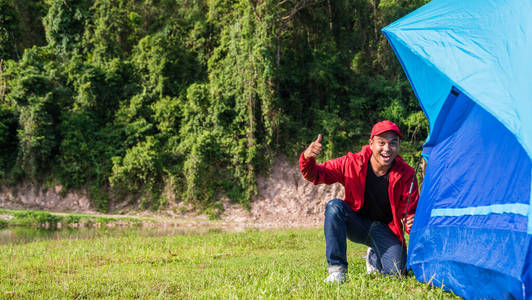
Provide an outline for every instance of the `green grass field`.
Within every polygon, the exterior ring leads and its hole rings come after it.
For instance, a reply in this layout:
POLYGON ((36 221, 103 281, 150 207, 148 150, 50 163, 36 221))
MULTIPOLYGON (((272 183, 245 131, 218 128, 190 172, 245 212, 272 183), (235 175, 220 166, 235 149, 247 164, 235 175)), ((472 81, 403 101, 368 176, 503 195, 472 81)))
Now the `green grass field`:
POLYGON ((412 275, 402 279, 365 274, 365 262, 362 258, 366 250, 364 246, 348 243, 349 270, 347 282, 343 285, 322 283, 326 275, 325 246, 323 232, 319 229, 292 230, 250 231, 242 233, 226 233, 214 230, 204 234, 187 234, 168 236, 147 236, 132 230, 126 230, 119 236, 99 236, 87 239, 70 239, 41 241, 23 244, 12 244, 0 245, 0 298, 9 299, 55 299, 59 298, 80 299, 108 298, 113 299, 142 298, 147 299, 302 299, 376 299, 440 299, 455 298, 451 293, 417 282, 412 275))

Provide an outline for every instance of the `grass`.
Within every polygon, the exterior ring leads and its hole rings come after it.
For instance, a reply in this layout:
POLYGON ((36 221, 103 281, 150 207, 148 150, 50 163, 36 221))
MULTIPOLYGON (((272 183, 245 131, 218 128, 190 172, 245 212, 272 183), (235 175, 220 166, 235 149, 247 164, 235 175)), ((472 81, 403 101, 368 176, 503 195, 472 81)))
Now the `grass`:
POLYGON ((137 298, 152 299, 334 299, 340 298, 359 299, 440 299, 455 298, 451 294, 418 282, 411 276, 402 279, 365 274, 365 261, 361 258, 367 250, 364 246, 348 243, 349 270, 347 282, 343 285, 322 283, 326 276, 325 245, 323 233, 319 229, 307 230, 250 231, 242 233, 225 233, 215 230, 202 234, 145 237, 126 230, 122 236, 100 236, 88 239, 49 240, 17 245, 0 245, 0 298, 12 299, 78 299, 82 298, 125 299, 137 298))

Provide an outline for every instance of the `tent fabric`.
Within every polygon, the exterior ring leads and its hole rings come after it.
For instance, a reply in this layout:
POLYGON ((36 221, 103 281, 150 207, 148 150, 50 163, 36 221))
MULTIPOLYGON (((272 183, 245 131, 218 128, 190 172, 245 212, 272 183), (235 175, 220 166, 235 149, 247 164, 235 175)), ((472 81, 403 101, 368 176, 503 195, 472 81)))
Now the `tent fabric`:
POLYGON ((458 295, 470 298, 489 298, 504 299, 513 297, 517 299, 525 298, 523 285, 531 285, 521 277, 531 237, 527 232, 532 162, 513 134, 491 115, 460 92, 458 97, 451 95, 445 105, 451 105, 446 120, 439 125, 444 129, 432 137, 429 159, 414 225, 410 237, 408 264, 418 279, 452 291, 458 295))
POLYGON ((523 145, 526 151, 532 156, 532 107, 530 103, 532 96, 532 50, 532 1, 516 0, 434 0, 403 18, 384 28, 383 32, 398 55, 422 105, 432 128, 447 95, 443 90, 450 91, 451 85, 458 88, 493 115, 511 131, 523 145), (426 77, 426 73, 441 73, 433 77, 426 77), (413 62, 409 61, 410 56, 416 56, 413 62))
POLYGON ((418 280, 438 286, 467 298, 499 298, 532 299, 532 251, 530 246, 532 229, 531 199, 532 167, 532 1, 454 0, 435 0, 382 29, 397 56, 429 121, 430 133, 423 149, 423 155, 428 162, 415 220, 410 237, 407 264, 418 280))

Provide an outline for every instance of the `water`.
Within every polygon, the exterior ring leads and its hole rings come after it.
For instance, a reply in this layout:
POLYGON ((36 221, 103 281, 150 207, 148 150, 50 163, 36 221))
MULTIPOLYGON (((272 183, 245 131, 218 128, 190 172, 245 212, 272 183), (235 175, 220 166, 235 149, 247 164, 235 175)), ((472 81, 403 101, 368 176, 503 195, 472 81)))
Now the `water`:
POLYGON ((92 238, 98 235, 97 231, 92 229, 82 230, 67 229, 55 230, 42 229, 25 227, 10 227, 5 229, 0 230, 0 244, 17 244, 33 242, 33 241, 61 239, 76 238, 92 238))
POLYGON ((81 239, 91 239, 106 236, 115 237, 135 235, 146 236, 165 236, 185 234, 193 234, 213 232, 220 232, 227 231, 221 228, 205 227, 187 228, 175 226, 163 226, 159 227, 141 227, 85 228, 66 228, 54 230, 25 227, 11 227, 0 229, 0 245, 11 244, 21 244, 39 241, 48 240, 81 239))

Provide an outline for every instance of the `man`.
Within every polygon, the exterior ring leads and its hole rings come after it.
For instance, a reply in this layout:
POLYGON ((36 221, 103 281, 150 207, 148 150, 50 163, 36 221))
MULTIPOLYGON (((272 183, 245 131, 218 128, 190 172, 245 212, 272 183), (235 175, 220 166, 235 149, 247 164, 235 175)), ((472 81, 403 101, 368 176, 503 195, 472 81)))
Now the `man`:
POLYGON ((324 281, 343 283, 347 270, 346 247, 346 239, 369 246, 366 258, 367 273, 379 272, 383 274, 401 274, 406 260, 406 251, 402 234, 404 218, 411 184, 414 179, 414 186, 412 190, 405 229, 408 233, 412 225, 419 195, 414 169, 407 164, 398 154, 401 134, 397 125, 387 120, 375 124, 372 130, 368 145, 364 146, 360 152, 346 155, 317 165, 315 159, 321 152, 321 133, 300 156, 299 165, 304 178, 316 184, 340 182, 345 188, 345 200, 333 199, 326 206, 324 228, 329 276, 324 281))

